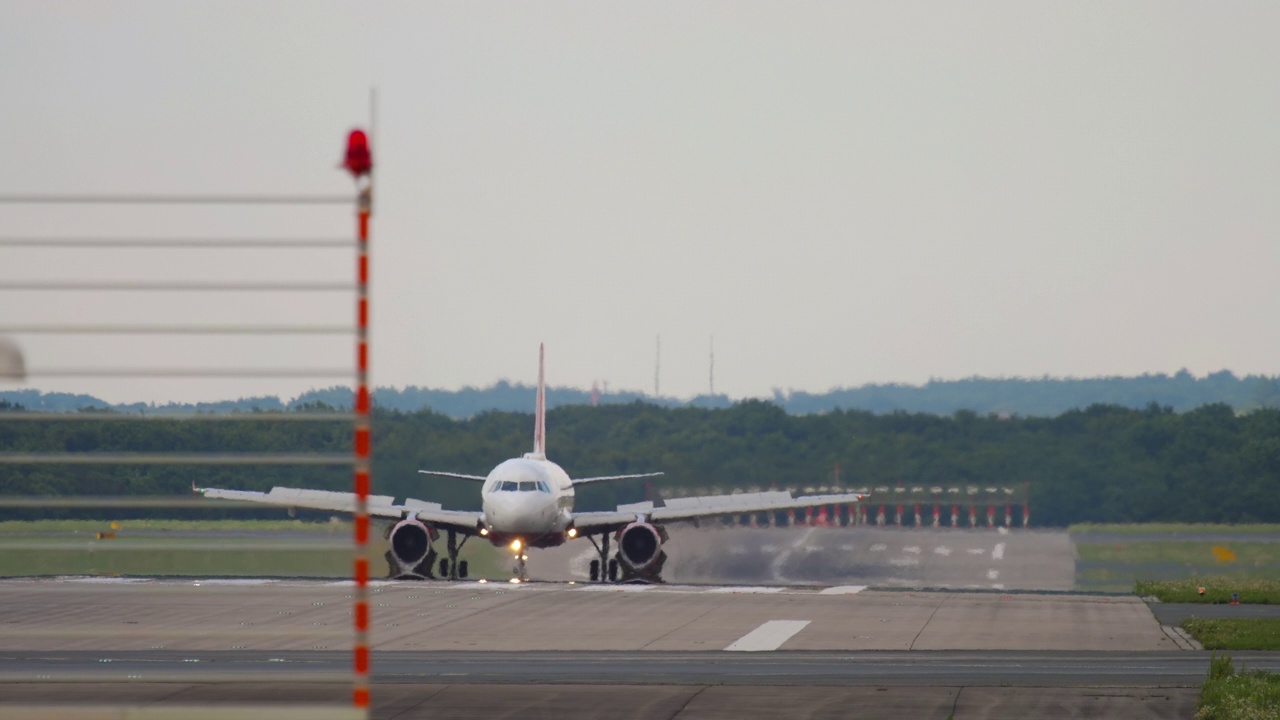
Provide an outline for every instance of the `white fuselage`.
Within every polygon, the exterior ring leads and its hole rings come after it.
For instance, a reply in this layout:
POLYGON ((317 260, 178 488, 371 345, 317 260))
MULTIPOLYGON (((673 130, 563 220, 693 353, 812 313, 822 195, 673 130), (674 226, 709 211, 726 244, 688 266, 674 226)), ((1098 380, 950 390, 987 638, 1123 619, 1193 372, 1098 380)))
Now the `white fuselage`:
POLYGON ((523 457, 506 460, 494 468, 488 475, 482 490, 482 510, 489 539, 497 545, 517 538, 529 546, 557 545, 563 542, 566 530, 571 526, 574 495, 573 483, 567 473, 556 464, 539 455, 531 453, 523 457))

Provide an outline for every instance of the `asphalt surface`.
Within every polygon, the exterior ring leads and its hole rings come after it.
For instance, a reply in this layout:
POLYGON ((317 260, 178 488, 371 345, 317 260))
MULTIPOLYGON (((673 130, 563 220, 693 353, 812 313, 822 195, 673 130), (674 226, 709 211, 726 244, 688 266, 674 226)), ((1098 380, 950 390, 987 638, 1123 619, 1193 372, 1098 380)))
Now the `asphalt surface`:
MULTIPOLYGON (((377 720, 554 720, 589 718, 596 720, 746 720, 876 718, 926 718, 962 720, 1025 720, 1029 718, 1123 718, 1137 720, 1184 720, 1193 716, 1196 690, 1188 688, 1056 688, 719 685, 524 685, 398 683, 374 685, 370 715, 377 720)), ((339 714, 351 692, 344 684, 270 683, 134 683, 9 684, 1 687, 0 714, 6 718, 45 718, 70 719, 143 718, 142 714, 112 715, 95 710, 76 715, 86 704, 128 706, 153 713, 144 717, 292 718, 314 720, 353 716, 339 714), (60 706, 38 705, 57 697, 60 706)))
POLYGON ((1150 603, 1148 607, 1162 625, 1177 625, 1185 620, 1193 618, 1220 619, 1265 618, 1280 618, 1280 605, 1247 605, 1176 603, 1150 603))
MULTIPOLYGON (((823 527, 728 528, 717 526, 698 528, 683 524, 668 527, 670 538, 663 548, 669 557, 662 573, 669 583, 692 583, 787 585, 828 585, 855 584, 882 587, 1070 591, 1075 585, 1075 549, 1067 532, 1058 530, 1003 530, 999 528, 823 527)), ((529 572, 534 579, 561 581, 587 579, 589 563, 595 555, 590 543, 578 542, 530 553, 529 572)))
MULTIPOLYGON (((970 652, 956 651, 870 652, 667 653, 594 652, 382 652, 373 654, 374 679, 380 683, 578 684, 839 686, 1066 687, 1195 686, 1203 680, 1208 669, 1210 652, 1099 653, 1095 652, 970 652)), ((306 682, 341 681, 349 676, 350 652, 248 651, 196 652, 132 651, 128 652, 0 652, 0 684, 45 680, 63 682, 306 682)), ((1234 653, 1232 658, 1253 668, 1280 671, 1280 653, 1234 653)))
MULTIPOLYGON (((853 585, 826 587, 627 585, 379 582, 371 588, 371 646, 381 651, 721 651, 750 637, 765 650, 931 650, 1154 651, 1178 649, 1142 601, 1132 596, 1056 595, 979 592, 876 591, 853 585), (792 630, 777 634, 779 622, 792 630)), ((0 580, 0 651, 124 651, 335 650, 351 647, 351 587, 350 582, 195 580, 0 580)))
MULTIPOLYGON (((1178 623, 1177 613, 1243 612, 1218 606, 1146 605, 1134 597, 1013 592, 1018 589, 1070 590, 1075 579, 1074 552, 1066 533, 992 530, 798 527, 751 530, 677 528, 668 546, 667 585, 639 587, 557 583, 373 583, 374 718, 612 718, 623 719, 921 717, 967 720, 1042 717, 1188 718, 1194 714, 1194 699, 1208 665, 1208 653, 1183 651, 1160 626, 1178 623), (754 652, 724 651, 754 637, 754 652), (955 589, 920 593, 919 587, 955 589)), ((263 716, 264 708, 295 708, 298 716, 318 720, 350 700, 351 585, 332 581, 131 578, 127 579, 0 580, 0 717, 69 717, 90 706, 143 707, 165 715, 192 717, 191 707, 224 709, 228 717, 263 716)), ((530 569, 535 577, 585 580, 589 544, 532 553, 530 569)), ((1280 670, 1280 655, 1235 654, 1251 666, 1280 670)))

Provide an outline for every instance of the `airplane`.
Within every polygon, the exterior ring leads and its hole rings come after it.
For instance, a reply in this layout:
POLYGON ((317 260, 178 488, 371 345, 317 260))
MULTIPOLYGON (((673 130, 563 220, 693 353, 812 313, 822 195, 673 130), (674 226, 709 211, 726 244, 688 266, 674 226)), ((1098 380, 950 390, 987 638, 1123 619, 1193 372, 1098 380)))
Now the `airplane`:
MULTIPOLYGON (((471 537, 480 537, 515 554, 514 583, 527 581, 527 549, 552 547, 581 536, 591 541, 599 557, 589 563, 589 579, 594 582, 660 582, 666 555, 662 547, 668 539, 665 523, 693 522, 714 517, 807 508, 821 505, 857 503, 863 495, 848 493, 793 497, 788 490, 666 499, 662 505, 647 502, 620 505, 613 511, 574 512, 575 487, 590 483, 661 476, 661 472, 574 478, 546 456, 545 349, 540 345, 533 451, 501 462, 486 476, 430 470, 418 472, 482 483, 480 512, 446 510, 439 504, 408 498, 398 505, 392 496, 368 496, 367 505, 370 516, 387 519, 390 548, 386 554, 391 579, 434 579, 438 554, 432 545, 442 531, 447 534, 446 557, 439 560, 439 575, 453 581, 468 576, 467 562, 457 559, 461 548, 471 537), (610 539, 616 542, 617 552, 610 558, 610 539)), ((244 501, 296 508, 354 512, 355 498, 352 493, 277 487, 268 492, 192 487, 195 492, 208 498, 244 501)))

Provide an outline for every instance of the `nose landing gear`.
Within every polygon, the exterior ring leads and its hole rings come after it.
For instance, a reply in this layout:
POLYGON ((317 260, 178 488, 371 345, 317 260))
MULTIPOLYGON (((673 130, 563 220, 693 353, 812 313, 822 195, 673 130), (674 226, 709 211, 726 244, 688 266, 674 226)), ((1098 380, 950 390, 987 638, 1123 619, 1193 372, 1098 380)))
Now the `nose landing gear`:
POLYGON ((517 539, 512 542, 510 547, 515 554, 516 564, 511 571, 515 574, 514 582, 522 583, 528 580, 526 564, 528 557, 526 553, 527 548, 521 540, 517 539))

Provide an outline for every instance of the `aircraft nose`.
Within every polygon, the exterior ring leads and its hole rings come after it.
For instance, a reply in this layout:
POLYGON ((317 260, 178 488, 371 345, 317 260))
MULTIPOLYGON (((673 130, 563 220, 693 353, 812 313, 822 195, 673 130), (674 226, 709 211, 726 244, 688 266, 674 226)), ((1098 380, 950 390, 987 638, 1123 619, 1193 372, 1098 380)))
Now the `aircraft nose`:
POLYGON ((519 514, 519 498, 515 493, 496 495, 490 498, 486 511, 488 521, 496 524, 513 521, 519 514))

